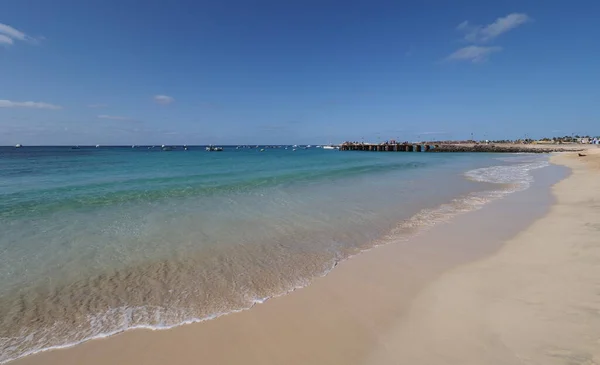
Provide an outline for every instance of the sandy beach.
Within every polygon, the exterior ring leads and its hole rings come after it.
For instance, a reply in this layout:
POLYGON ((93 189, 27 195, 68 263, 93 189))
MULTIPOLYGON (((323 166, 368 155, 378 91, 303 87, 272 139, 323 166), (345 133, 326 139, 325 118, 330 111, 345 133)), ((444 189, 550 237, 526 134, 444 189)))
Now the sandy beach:
POLYGON ((449 224, 441 224, 407 242, 397 242, 378 247, 341 263, 329 275, 317 279, 307 287, 268 301, 249 310, 165 331, 133 330, 104 339, 89 341, 70 348, 39 353, 16 360, 10 364, 81 364, 307 364, 598 364, 600 358, 600 149, 593 149, 585 157, 569 154, 552 156, 552 162, 570 167, 573 174, 552 187, 552 198, 545 192, 509 196, 480 210, 457 217, 449 224))
POLYGON ((552 189, 557 201, 549 213, 507 243, 497 255, 449 272, 424 290, 412 304, 410 312, 400 320, 379 350, 373 354, 369 364, 395 363, 400 360, 420 364, 595 364, 600 362, 600 214, 599 206, 600 176, 600 151, 596 149, 586 152, 587 156, 561 155, 553 157, 553 162, 569 166, 574 173, 552 189))

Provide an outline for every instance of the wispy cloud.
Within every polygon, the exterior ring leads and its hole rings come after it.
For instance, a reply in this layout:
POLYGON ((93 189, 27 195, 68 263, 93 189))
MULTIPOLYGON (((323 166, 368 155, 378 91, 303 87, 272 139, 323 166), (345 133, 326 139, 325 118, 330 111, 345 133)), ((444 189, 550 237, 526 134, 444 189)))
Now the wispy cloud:
POLYGON ((5 35, 1 34, 0 35, 0 44, 8 45, 12 45, 14 43, 13 39, 5 35))
POLYGON ((460 49, 456 51, 447 57, 447 60, 452 61, 468 61, 474 63, 481 63, 487 61, 492 53, 494 53, 502 51, 502 48, 497 46, 491 47, 476 46, 472 45, 460 49))
POLYGON ((23 32, 12 27, 6 24, 0 23, 0 44, 9 45, 13 45, 15 40, 28 42, 36 44, 39 41, 36 38, 29 36, 23 32))
POLYGON ((107 104, 98 103, 96 104, 88 104, 87 107, 90 108, 104 108, 108 106, 107 104))
POLYGON ((42 102, 24 101, 24 102, 5 100, 0 100, 0 108, 20 108, 43 109, 47 109, 56 110, 63 108, 60 106, 48 103, 42 102))
POLYGON ((139 121, 133 118, 121 116, 105 115, 98 115, 97 117, 100 119, 111 120, 118 121, 137 122, 139 121))
POLYGON ((165 95, 157 95, 153 98, 156 103, 163 105, 167 105, 175 101, 175 100, 173 97, 165 95))
POLYGON ((469 42, 474 43, 482 43, 490 41, 497 37, 532 20, 527 14, 521 13, 512 13, 506 16, 498 18, 492 23, 484 26, 480 25, 473 25, 466 21, 463 22, 457 26, 457 30, 458 30, 464 33, 464 39, 469 42))

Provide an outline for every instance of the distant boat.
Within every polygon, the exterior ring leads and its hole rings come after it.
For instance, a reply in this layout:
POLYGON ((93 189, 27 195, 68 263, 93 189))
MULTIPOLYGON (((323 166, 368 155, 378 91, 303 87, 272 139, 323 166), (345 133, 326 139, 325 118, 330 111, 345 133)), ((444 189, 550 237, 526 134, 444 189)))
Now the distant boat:
POLYGON ((206 151, 210 151, 211 152, 215 151, 218 152, 223 151, 223 148, 221 147, 216 147, 211 145, 206 147, 206 151))
POLYGON ((332 150, 338 149, 339 147, 331 145, 326 145, 322 147, 323 149, 332 150))
POLYGON ((71 149, 76 150, 76 149, 80 149, 80 148, 78 145, 76 146, 71 147, 71 149))
POLYGON ((20 148, 23 146, 21 144, 17 144, 16 143, 15 148, 20 148))
POLYGON ((163 145, 162 147, 161 147, 163 151, 172 151, 172 147, 163 145))
POLYGON ((99 148, 101 146, 98 144, 94 147, 99 148))
POLYGON ((311 148, 311 145, 308 145, 305 147, 310 148, 311 148))
POLYGON ((134 146, 133 144, 131 148, 136 148, 135 144, 134 146))

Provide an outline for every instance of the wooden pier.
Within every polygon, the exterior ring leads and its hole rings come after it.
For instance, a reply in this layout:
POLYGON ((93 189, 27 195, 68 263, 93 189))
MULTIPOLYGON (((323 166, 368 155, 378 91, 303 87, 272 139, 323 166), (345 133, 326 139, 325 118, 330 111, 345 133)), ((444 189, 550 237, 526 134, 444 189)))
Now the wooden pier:
POLYGON ((384 143, 380 144, 362 143, 353 143, 345 142, 338 147, 342 151, 360 151, 383 152, 476 152, 499 153, 541 153, 582 151, 584 149, 579 146, 572 145, 568 146, 553 145, 547 146, 519 144, 454 144, 420 143, 384 143))

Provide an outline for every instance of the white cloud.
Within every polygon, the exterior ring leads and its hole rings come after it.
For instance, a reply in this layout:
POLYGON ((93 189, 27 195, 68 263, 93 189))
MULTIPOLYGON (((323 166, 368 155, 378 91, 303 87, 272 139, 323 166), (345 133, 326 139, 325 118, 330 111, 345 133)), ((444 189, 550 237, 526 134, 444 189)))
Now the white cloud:
POLYGON ((0 23, 0 44, 12 45, 14 42, 14 40, 25 41, 35 43, 38 41, 37 39, 29 36, 23 32, 16 29, 6 24, 0 23))
POLYGON ((487 42, 521 25, 531 21, 531 19, 527 14, 521 13, 513 13, 503 17, 497 18, 494 22, 485 26, 477 25, 472 25, 467 21, 461 22, 456 29, 465 33, 464 37, 468 42, 479 43, 487 42))
POLYGON ((6 100, 0 100, 0 108, 21 108, 44 109, 50 109, 55 110, 62 109, 62 107, 57 105, 52 104, 43 102, 37 102, 29 101, 21 102, 6 100))
POLYGON ((159 104, 166 105, 171 103, 174 102, 175 99, 172 97, 165 95, 158 95, 154 96, 154 101, 159 104))
POLYGON ((13 39, 5 35, 1 34, 0 35, 0 44, 11 45, 14 43, 13 39))
POLYGON ((460 30, 464 30, 469 28, 469 22, 467 21, 465 21, 461 23, 457 26, 457 28, 455 29, 460 30))
POLYGON ((467 46, 456 51, 447 57, 447 60, 454 61, 469 61, 473 63, 479 63, 487 61, 492 53, 499 52, 503 49, 497 46, 493 47, 467 46))
POLYGON ((125 121, 134 122, 138 120, 128 117, 121 116, 103 115, 98 115, 98 118, 101 119, 113 120, 120 121, 125 121))

